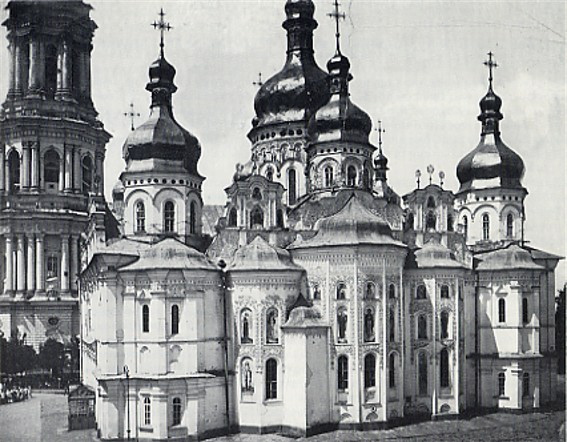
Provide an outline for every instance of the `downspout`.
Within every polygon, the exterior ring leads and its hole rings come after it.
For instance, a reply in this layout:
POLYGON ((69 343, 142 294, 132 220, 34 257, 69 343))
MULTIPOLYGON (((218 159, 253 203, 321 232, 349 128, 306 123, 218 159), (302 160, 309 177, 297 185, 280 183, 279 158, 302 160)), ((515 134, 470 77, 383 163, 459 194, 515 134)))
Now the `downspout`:
MULTIPOLYGON (((475 392, 476 390, 475 399, 475 407, 477 410, 480 406, 481 402, 480 394, 481 396, 480 379, 480 352, 479 319, 479 274, 474 269, 474 277, 475 285, 474 283, 475 297, 474 301, 475 303, 474 311, 475 325, 475 392)), ((474 261, 473 264, 474 267, 474 261)))
POLYGON ((226 269, 226 263, 222 260, 217 264, 221 271, 221 283, 222 291, 223 313, 224 317, 223 324, 223 329, 224 367, 225 393, 225 401, 226 427, 227 435, 230 434, 231 428, 230 420, 229 387, 229 366, 228 343, 228 328, 227 324, 228 316, 227 295, 228 291, 227 289, 225 267, 226 269))

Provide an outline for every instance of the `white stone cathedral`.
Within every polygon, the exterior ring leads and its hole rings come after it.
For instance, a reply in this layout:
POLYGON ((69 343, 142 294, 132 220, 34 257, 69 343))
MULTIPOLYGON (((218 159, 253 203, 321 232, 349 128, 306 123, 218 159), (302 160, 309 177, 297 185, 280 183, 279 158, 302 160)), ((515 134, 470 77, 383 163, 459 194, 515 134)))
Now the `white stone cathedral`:
MULTIPOLYGON (((96 424, 102 439, 182 440, 207 437, 231 431, 304 435, 340 428, 375 429, 423 416, 438 418, 456 416, 471 408, 529 410, 555 400, 554 270, 560 258, 524 244, 524 162, 500 139, 501 101, 492 88, 492 55, 488 92, 480 102, 481 141, 456 167, 461 188, 455 193, 431 182, 400 198, 387 182, 388 161, 381 148, 370 143, 371 118, 349 98, 350 65, 339 44, 325 71, 318 67, 313 52, 314 6, 311 0, 286 0, 285 6, 288 47, 284 67, 260 87, 254 102, 256 113, 248 137, 251 142, 251 160, 237 166, 223 209, 203 204, 198 163, 201 153, 200 142, 177 122, 172 111, 175 70, 164 56, 163 37, 159 57, 150 67, 151 117, 132 132, 123 145, 125 168, 113 192, 113 214, 96 204, 90 210, 81 280, 82 381, 96 390, 96 424), (120 221, 120 231, 108 229, 120 221)), ((159 28, 168 29, 162 15, 159 28)))

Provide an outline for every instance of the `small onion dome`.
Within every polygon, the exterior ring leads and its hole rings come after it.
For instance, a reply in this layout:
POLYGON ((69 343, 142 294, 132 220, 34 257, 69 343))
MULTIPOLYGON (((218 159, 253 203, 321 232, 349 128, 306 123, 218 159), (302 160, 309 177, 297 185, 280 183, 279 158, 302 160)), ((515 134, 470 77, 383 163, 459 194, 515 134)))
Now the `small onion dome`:
POLYGON ((388 161, 387 157, 383 155, 382 151, 380 150, 378 154, 375 156, 374 161, 374 165, 376 169, 387 169, 388 161))
POLYGON ((113 187, 112 192, 113 198, 115 195, 119 195, 124 194, 125 188, 121 180, 117 180, 117 181, 113 187))
POLYGON ((172 93, 177 89, 173 83, 176 72, 175 68, 166 60, 164 56, 160 56, 159 58, 150 65, 149 72, 150 81, 146 87, 147 90, 151 90, 156 87, 173 88, 172 93))
POLYGON ((254 105, 256 116, 252 122, 254 127, 263 126, 269 124, 290 122, 306 120, 322 105, 328 100, 327 74, 316 64, 313 52, 313 30, 317 27, 317 23, 313 18, 315 6, 311 0, 288 0, 285 6, 287 18, 283 24, 287 32, 288 45, 286 61, 282 70, 263 83, 255 96, 254 105))
POLYGON ((309 122, 308 131, 312 141, 355 141, 367 143, 372 126, 371 118, 350 100, 348 89, 348 82, 353 78, 349 72, 350 64, 349 59, 338 52, 327 64, 330 74, 330 88, 332 95, 329 101, 318 110, 309 122))
POLYGON ((543 270, 543 268, 534 262, 529 251, 522 248, 516 244, 512 244, 505 248, 480 254, 475 256, 480 261, 477 266, 477 270, 485 270, 489 271, 500 270, 543 270))
POLYGON ((491 86, 486 94, 479 103, 481 110, 478 120, 482 122, 482 130, 480 142, 475 149, 464 157, 457 166, 457 174, 460 184, 459 193, 472 189, 480 189, 500 187, 518 189, 522 189, 521 180, 525 171, 524 163, 520 156, 504 144, 500 137, 499 122, 504 117, 500 112, 502 101, 493 91, 491 86))
POLYGON ((291 261, 290 253, 284 249, 272 246, 260 236, 257 236, 252 242, 239 248, 235 253, 232 261, 228 267, 228 271, 250 271, 254 272, 265 271, 304 271, 301 267, 291 261))

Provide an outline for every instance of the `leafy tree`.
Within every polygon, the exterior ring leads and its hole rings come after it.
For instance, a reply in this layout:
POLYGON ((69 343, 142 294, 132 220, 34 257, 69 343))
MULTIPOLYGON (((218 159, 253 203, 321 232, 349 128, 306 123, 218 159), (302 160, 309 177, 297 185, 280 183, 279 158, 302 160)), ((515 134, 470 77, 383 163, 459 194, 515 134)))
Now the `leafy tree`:
POLYGON ((65 358, 64 345, 54 339, 51 338, 46 340, 40 348, 39 357, 39 365, 43 368, 50 370, 54 376, 58 376, 62 372, 65 362, 65 358))
POLYGON ((0 352, 1 364, 0 371, 9 374, 14 374, 28 371, 36 367, 37 361, 37 355, 32 346, 26 345, 24 344, 23 340, 15 339, 6 340, 5 338, 0 338, 0 343, 1 347, 0 352))
POLYGON ((561 374, 565 374, 565 365, 566 349, 565 345, 566 319, 566 285, 564 288, 558 292, 558 296, 556 297, 555 328, 557 353, 558 359, 558 372, 561 374))

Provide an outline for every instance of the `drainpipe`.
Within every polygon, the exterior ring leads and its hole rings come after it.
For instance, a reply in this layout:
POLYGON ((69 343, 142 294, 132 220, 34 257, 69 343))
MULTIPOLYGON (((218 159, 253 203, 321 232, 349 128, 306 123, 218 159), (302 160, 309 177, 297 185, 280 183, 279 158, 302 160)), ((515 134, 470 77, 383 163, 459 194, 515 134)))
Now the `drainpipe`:
MULTIPOLYGON (((480 345, 479 328, 480 324, 479 317, 479 275, 477 271, 473 270, 474 272, 474 277, 475 285, 474 283, 475 297, 474 317, 475 319, 475 394, 475 408, 479 410, 481 402, 480 397, 481 393, 480 382, 480 345)), ((473 266, 474 268, 474 261, 473 266)))
POLYGON ((221 283, 222 291, 223 313, 224 317, 223 324, 223 328, 224 366, 225 392, 225 401, 226 427, 227 435, 230 434, 231 429, 230 416, 230 407, 229 400, 230 396, 229 391, 229 365, 228 342, 229 339, 228 334, 228 328, 227 324, 228 318, 227 293, 226 274, 225 270, 226 264, 224 260, 219 260, 218 265, 221 271, 221 283))

